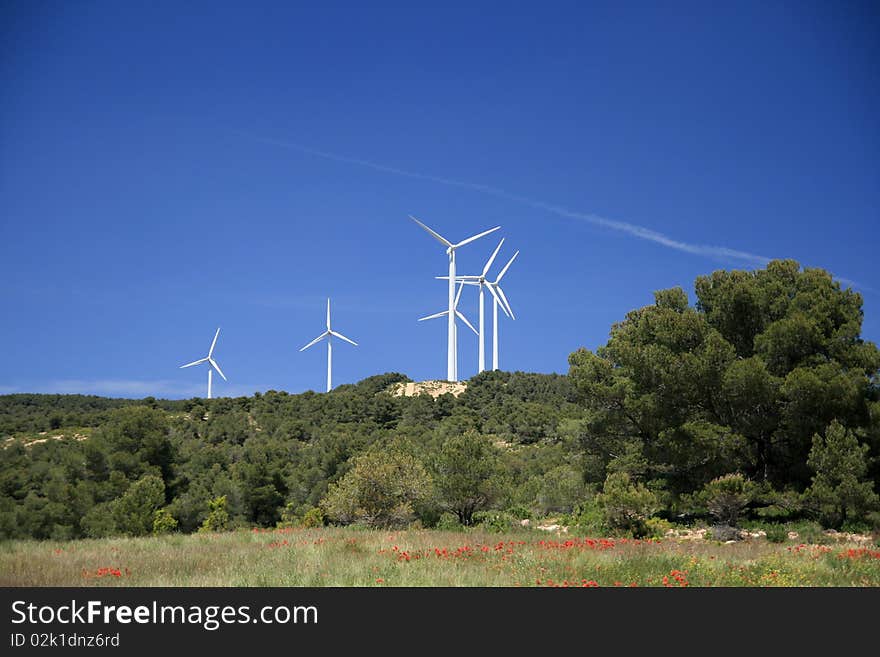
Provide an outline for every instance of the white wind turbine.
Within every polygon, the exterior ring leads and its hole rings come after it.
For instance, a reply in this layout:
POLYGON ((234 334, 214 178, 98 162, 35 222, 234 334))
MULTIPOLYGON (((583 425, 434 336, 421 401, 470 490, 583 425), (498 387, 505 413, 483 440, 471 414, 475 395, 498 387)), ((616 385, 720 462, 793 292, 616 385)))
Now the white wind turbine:
POLYGON ((211 399, 212 395, 212 377, 214 368, 223 379, 227 380, 219 366, 212 357, 215 346, 221 329, 218 327, 212 342, 207 356, 196 361, 180 366, 181 369, 197 365, 205 362, 209 362, 208 375, 207 399, 211 399))
POLYGON ((490 258, 480 276, 462 276, 456 279, 465 284, 480 286, 480 351, 481 355, 480 362, 480 372, 484 369, 482 353, 483 331, 483 286, 485 285, 492 295, 494 300, 493 309, 493 370, 498 370, 499 366, 498 349, 498 311, 499 305, 505 315, 515 320, 515 316, 503 290, 500 286, 500 282, 519 253, 518 249, 501 271, 494 281, 488 281, 485 277, 503 241, 503 238, 490 258))
POLYGON ((410 214, 410 218, 438 241, 445 246, 449 260, 448 309, 448 320, 447 381, 457 381, 456 363, 457 359, 457 352, 455 338, 455 280, 456 276, 455 253, 458 248, 497 230, 501 227, 495 227, 454 244, 434 231, 410 214))
MULTIPOLYGON (((457 308, 458 304, 465 283, 461 283, 454 300, 455 316, 466 324, 475 334, 480 335, 477 331, 467 319, 457 308)), ((457 380, 458 374, 457 365, 458 367, 457 356, 457 338, 458 328, 456 323, 453 330, 453 341, 455 348, 456 357, 454 365, 454 380, 457 380)), ((421 318, 417 321, 423 321, 438 318, 447 315, 450 311, 446 310, 421 318)))
MULTIPOLYGON (((488 287, 490 292, 496 300, 496 307, 495 311, 497 314, 497 309, 498 295, 493 288, 489 286, 486 276, 504 241, 503 237, 486 263, 480 275, 476 276, 460 276, 456 279, 463 283, 479 285, 479 315, 478 326, 479 324, 478 372, 483 372, 485 369, 485 346, 484 317, 484 287, 488 287)), ((507 311, 502 304, 503 309, 506 315, 507 311)), ((442 279, 446 277, 438 277, 442 279)))
POLYGON ((357 343, 343 335, 331 329, 330 299, 328 298, 327 302, 326 331, 299 350, 302 352, 325 338, 327 341, 327 392, 330 392, 332 388, 332 337, 336 337, 357 346, 357 343))

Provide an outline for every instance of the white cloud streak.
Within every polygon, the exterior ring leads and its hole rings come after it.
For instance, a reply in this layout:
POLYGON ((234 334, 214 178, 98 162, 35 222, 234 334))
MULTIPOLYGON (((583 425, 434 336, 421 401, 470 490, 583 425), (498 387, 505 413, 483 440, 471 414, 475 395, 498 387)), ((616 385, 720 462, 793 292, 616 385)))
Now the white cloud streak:
POLYGON ((534 199, 491 186, 421 173, 390 166, 363 159, 345 156, 311 148, 295 143, 261 137, 236 131, 241 134, 262 143, 281 147, 339 162, 370 168, 377 171, 474 191, 511 201, 561 216, 585 222, 603 228, 623 233, 639 239, 655 243, 665 247, 699 256, 740 261, 759 266, 765 266, 772 258, 726 247, 691 243, 675 239, 658 231, 639 225, 600 216, 595 214, 579 212, 557 205, 534 199))

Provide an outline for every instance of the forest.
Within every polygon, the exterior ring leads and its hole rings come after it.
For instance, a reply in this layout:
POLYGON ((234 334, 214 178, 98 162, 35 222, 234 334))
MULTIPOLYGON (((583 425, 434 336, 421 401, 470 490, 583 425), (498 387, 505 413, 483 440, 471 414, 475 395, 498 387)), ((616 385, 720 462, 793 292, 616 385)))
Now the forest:
POLYGON ((0 538, 66 539, 263 527, 342 525, 370 527, 502 528, 549 517, 595 535, 652 536, 671 527, 700 524, 724 530, 755 522, 769 528, 799 522, 826 528, 873 532, 880 530, 880 349, 862 338, 862 296, 839 285, 828 272, 780 259, 754 271, 719 270, 695 280, 693 305, 682 288, 656 291, 654 304, 633 310, 611 327, 607 343, 593 352, 581 347, 570 354, 567 375, 490 371, 473 377, 461 395, 401 397, 389 393, 395 383, 410 380, 402 373, 384 373, 326 393, 269 391, 239 398, 171 400, 126 400, 77 395, 12 394, 0 398, 0 538))

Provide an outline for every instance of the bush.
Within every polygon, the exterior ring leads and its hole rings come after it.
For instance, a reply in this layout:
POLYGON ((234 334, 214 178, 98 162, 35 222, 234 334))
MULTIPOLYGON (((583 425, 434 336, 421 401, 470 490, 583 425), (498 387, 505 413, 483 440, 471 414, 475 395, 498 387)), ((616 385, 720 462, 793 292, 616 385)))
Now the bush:
POLYGON ((324 516, 320 508, 316 507, 311 507, 303 516, 300 525, 304 528, 316 528, 324 526, 324 516))
POLYGON ((496 533, 504 533, 510 531, 515 522, 514 518, 506 513, 498 511, 481 511, 473 514, 473 522, 481 528, 489 532, 496 533))
POLYGON ((704 501, 708 512, 721 523, 736 528, 740 514, 747 506, 753 498, 756 488, 753 483, 739 473, 723 475, 707 483, 702 490, 700 496, 704 501))
POLYGON ((344 524, 356 523, 371 528, 403 528, 415 518, 414 506, 430 495, 432 484, 430 476, 420 462, 410 455, 401 451, 383 452, 376 451, 356 458, 354 467, 339 481, 331 484, 327 493, 320 503, 321 510, 330 518, 344 524))
POLYGON ((532 515, 531 511, 524 506, 520 505, 514 505, 506 509, 506 513, 518 520, 530 519, 532 515))
POLYGON ((570 527, 570 531, 583 535, 601 536, 610 533, 610 529, 605 520, 605 513, 604 508, 599 504, 598 497, 594 497, 589 500, 580 504, 571 515, 561 517, 561 523, 570 527))
POLYGON ((448 512, 443 512, 435 525, 435 529, 442 531, 462 531, 466 528, 459 522, 458 518, 455 514, 448 512))
POLYGON ((229 516, 227 510, 227 497, 224 495, 214 498, 208 502, 209 512, 199 529, 200 532, 217 532, 227 530, 229 525, 229 516))
POLYGON ((611 529, 622 530, 629 533, 635 537, 645 537, 648 531, 644 522, 661 508, 656 495, 641 483, 632 483, 628 474, 624 472, 616 472, 608 475, 605 482, 603 492, 597 496, 597 500, 603 509, 606 523, 611 529))
POLYGON ((646 532, 645 537, 652 538, 661 539, 666 537, 666 533, 673 528, 673 524, 663 518, 651 517, 644 521, 646 532))
POLYGON ((785 525, 775 524, 770 524, 763 527, 766 534, 766 540, 772 543, 784 543, 788 538, 788 530, 785 525))
POLYGON ((152 533, 155 535, 169 533, 175 530, 178 525, 177 521, 166 508, 158 509, 154 512, 152 533))
POLYGON ((832 539, 825 533, 821 525, 815 522, 809 521, 803 521, 796 523, 791 523, 787 526, 790 531, 795 531, 798 535, 797 540, 802 543, 811 544, 817 544, 821 545, 830 543, 832 539))

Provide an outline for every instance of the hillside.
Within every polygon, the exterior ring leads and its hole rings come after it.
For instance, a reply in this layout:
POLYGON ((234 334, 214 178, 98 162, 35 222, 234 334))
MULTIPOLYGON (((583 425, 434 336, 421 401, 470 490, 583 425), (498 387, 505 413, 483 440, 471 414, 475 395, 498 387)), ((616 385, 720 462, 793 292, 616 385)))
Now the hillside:
POLYGON ((656 291, 654 303, 630 312, 611 327, 608 343, 592 351, 581 348, 569 355, 569 375, 487 371, 459 384, 412 380, 400 373, 384 373, 322 393, 291 394, 272 390, 251 397, 177 400, 126 400, 77 395, 6 395, 0 399, 0 537, 68 538, 238 527, 332 524, 398 528, 413 525, 451 528, 479 524, 502 529, 522 519, 561 516, 559 524, 636 536, 662 535, 675 524, 716 523, 719 536, 738 537, 737 524, 771 524, 766 533, 786 534, 785 524, 807 522, 838 530, 864 532, 880 528, 880 349, 861 338, 862 298, 820 269, 801 269, 795 261, 773 261, 757 272, 717 271, 696 280, 697 303, 692 306, 682 288, 656 291))

